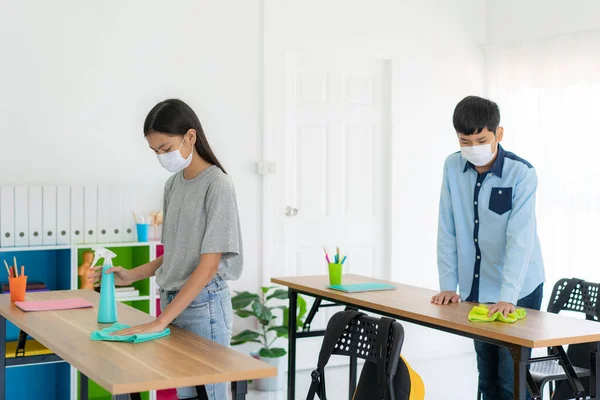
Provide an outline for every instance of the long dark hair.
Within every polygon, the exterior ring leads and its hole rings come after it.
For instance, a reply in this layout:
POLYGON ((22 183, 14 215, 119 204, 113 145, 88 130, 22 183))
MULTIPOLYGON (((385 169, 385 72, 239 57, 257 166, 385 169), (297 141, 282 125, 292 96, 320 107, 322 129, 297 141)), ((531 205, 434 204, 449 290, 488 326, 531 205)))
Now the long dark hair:
POLYGON ((226 172, 209 145, 201 124, 195 112, 184 102, 178 99, 169 99, 159 103, 152 108, 145 120, 143 130, 145 136, 153 132, 175 135, 185 135, 190 128, 196 130, 196 137, 195 148, 199 155, 206 161, 217 166, 225 173, 226 172))

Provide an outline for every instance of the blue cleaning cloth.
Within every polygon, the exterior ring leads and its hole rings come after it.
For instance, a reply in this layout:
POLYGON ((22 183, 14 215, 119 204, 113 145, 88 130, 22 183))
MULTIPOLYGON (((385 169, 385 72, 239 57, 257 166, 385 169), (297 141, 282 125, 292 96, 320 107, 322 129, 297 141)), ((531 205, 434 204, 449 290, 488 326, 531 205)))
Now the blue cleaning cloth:
POLYGON ((160 338, 170 334, 170 329, 167 328, 161 332, 137 334, 125 336, 121 336, 111 335, 111 333, 124 329, 130 328, 130 326, 120 323, 116 323, 109 327, 98 331, 92 332, 90 336, 91 340, 96 341, 113 341, 118 342, 141 343, 160 338))

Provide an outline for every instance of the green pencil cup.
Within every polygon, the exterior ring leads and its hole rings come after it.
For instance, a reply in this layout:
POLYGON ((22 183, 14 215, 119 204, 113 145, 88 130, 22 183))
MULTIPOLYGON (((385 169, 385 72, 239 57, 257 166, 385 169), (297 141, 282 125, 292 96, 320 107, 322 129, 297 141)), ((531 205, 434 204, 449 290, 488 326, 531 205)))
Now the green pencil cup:
POLYGON ((340 263, 329 263, 329 275, 330 285, 341 285, 342 283, 342 269, 343 265, 340 263))

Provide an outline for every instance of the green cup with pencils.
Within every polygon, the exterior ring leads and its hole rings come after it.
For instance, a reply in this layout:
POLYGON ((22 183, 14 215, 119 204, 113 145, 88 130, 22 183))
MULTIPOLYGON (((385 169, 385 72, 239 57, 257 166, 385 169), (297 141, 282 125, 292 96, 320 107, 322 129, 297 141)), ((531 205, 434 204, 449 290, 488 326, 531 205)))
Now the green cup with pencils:
POLYGON ((332 262, 325 248, 323 248, 328 265, 329 277, 330 285, 342 285, 342 275, 343 265, 346 260, 346 256, 343 257, 341 256, 339 246, 337 252, 334 256, 334 262, 332 262))
POLYGON ((343 265, 340 263, 329 263, 329 277, 330 285, 341 285, 342 283, 342 269, 343 265))

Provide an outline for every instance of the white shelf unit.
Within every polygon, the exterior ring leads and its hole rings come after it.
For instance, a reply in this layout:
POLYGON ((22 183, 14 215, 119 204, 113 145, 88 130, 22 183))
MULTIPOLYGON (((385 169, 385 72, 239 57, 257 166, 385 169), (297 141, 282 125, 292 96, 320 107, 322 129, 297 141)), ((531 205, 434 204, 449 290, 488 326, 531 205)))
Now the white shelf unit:
MULTIPOLYGON (((79 288, 78 268, 82 261, 82 252, 93 247, 104 247, 110 249, 118 255, 113 261, 117 265, 127 268, 135 267, 156 258, 157 247, 162 245, 158 242, 131 242, 127 243, 97 243, 20 247, 0 247, 0 265, 5 260, 11 265, 15 256, 19 265, 24 265, 29 280, 40 280, 45 282, 50 290, 74 290, 79 288)), ((133 307, 156 316, 156 296, 157 290, 154 276, 148 279, 132 284, 140 291, 140 295, 135 297, 119 298, 119 302, 126 302, 133 307)), ((70 366, 69 380, 70 400, 78 400, 78 373, 74 368, 70 366)), ((90 398, 110 400, 110 396, 98 397, 98 390, 90 380, 90 398)), ((30 382, 35 382, 38 377, 35 372, 24 372, 33 369, 25 368, 23 374, 34 374, 25 378, 30 382)), ((156 400, 156 392, 149 392, 150 400, 156 400)), ((9 340, 15 340, 11 336, 9 340)), ((23 399, 29 399, 26 395, 23 399)))

